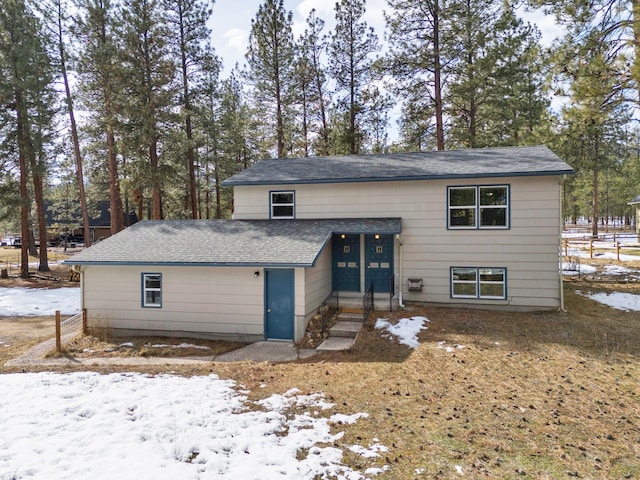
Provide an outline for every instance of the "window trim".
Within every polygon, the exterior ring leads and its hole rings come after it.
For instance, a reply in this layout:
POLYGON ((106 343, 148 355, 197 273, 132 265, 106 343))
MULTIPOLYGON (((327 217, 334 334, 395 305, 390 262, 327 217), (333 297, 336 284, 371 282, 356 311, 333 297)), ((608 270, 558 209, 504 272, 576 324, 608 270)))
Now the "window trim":
POLYGON ((271 190, 269 193, 269 219, 295 219, 295 190, 271 190), (292 208, 292 216, 280 216, 274 215, 274 206, 283 206, 292 208), (292 202, 288 203, 274 203, 274 194, 292 194, 292 202))
POLYGON ((447 230, 506 230, 510 229, 510 216, 511 210, 510 205, 511 199, 510 195, 511 189, 511 184, 483 184, 481 185, 455 185, 447 186, 446 193, 446 220, 447 230), (480 205, 481 193, 482 189, 493 189, 496 188, 506 188, 506 203, 504 206, 500 205, 480 205), (451 192, 454 190, 461 190, 464 189, 474 189, 475 197, 475 205, 451 206, 451 192), (496 209, 505 209, 505 225, 482 225, 482 218, 481 214, 483 208, 496 209), (458 226, 451 223, 451 211, 457 209, 466 209, 473 210, 474 214, 474 224, 458 226))
POLYGON ((485 266, 481 267, 471 266, 450 266, 450 298, 455 299, 497 300, 507 300, 507 268, 503 267, 485 266), (503 274, 501 282, 485 281, 484 283, 481 279, 481 270, 502 270, 503 274), (455 269, 475 270, 475 281, 456 281, 454 278, 454 271, 455 269), (503 296, 491 296, 489 295, 483 296, 481 289, 482 285, 503 285, 503 296), (454 284, 475 284, 475 295, 458 295, 454 293, 454 284))
POLYGON ((141 308, 162 308, 162 294, 163 290, 162 283, 162 273, 156 272, 141 272, 141 308), (151 276, 155 276, 159 277, 160 281, 160 288, 148 288, 146 285, 146 279, 151 276), (159 303, 147 303, 147 291, 156 291, 160 292, 160 299, 159 303))

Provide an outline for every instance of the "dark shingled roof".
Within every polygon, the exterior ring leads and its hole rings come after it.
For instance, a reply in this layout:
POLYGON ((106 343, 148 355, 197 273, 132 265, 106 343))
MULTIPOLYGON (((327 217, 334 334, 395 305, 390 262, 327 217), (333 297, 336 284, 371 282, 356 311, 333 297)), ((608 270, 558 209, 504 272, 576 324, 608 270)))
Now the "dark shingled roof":
POLYGON ((369 233, 390 234, 401 233, 401 218, 380 218, 374 219, 297 220, 176 220, 142 221, 96 244, 66 260, 65 264, 92 265, 192 265, 219 266, 286 266, 306 267, 313 266, 322 249, 330 239, 333 233, 369 233))
POLYGON ((548 175, 573 174, 573 169, 545 146, 532 147, 504 147, 498 148, 383 154, 318 157, 264 160, 256 164, 224 181, 222 185, 266 185, 357 182, 434 179, 548 175))

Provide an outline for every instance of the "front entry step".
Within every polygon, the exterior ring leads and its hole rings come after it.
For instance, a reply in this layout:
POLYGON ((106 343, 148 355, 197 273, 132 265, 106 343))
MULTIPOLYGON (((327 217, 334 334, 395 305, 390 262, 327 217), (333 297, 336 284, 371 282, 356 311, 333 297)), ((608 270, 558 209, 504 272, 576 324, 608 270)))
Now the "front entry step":
POLYGON ((334 326, 329 329, 329 333, 330 337, 338 337, 355 338, 359 332, 362 326, 362 322, 346 321, 342 320, 339 316, 338 322, 334 326))
POLYGON ((338 322, 356 322, 362 324, 363 320, 363 314, 362 310, 358 311, 349 311, 343 310, 338 316, 338 322))
POLYGON ((352 347, 355 342, 355 338, 343 337, 330 337, 317 347, 316 351, 341 351, 348 350, 352 347))

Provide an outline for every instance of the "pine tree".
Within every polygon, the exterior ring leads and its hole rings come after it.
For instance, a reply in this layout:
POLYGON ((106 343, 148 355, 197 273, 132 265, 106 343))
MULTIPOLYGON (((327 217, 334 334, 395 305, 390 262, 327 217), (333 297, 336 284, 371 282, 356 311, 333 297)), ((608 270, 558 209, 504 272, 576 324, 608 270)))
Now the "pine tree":
POLYGON ((75 33, 79 41, 80 48, 78 66, 82 98, 85 108, 89 112, 88 133, 95 139, 100 139, 94 150, 100 159, 98 171, 107 171, 111 221, 111 233, 115 234, 125 227, 119 169, 116 148, 116 135, 118 103, 122 76, 118 62, 117 54, 120 47, 117 42, 119 37, 116 33, 117 19, 121 15, 111 0, 82 0, 78 5, 79 13, 76 17, 75 33))
POLYGON ((385 15, 388 30, 389 52, 385 62, 387 71, 395 78, 395 92, 403 98, 403 132, 410 136, 404 140, 409 145, 424 145, 425 133, 429 130, 434 130, 436 149, 443 150, 445 146, 444 107, 443 98, 444 66, 447 62, 441 53, 452 45, 443 46, 443 37, 447 38, 443 20, 448 14, 448 0, 387 0, 392 11, 385 15))
POLYGON ((463 0, 450 4, 447 35, 457 41, 448 53, 446 72, 449 86, 445 109, 451 119, 451 128, 448 135, 453 146, 461 146, 471 148, 490 146, 518 144, 526 129, 532 130, 534 125, 539 123, 541 115, 547 104, 541 96, 541 76, 537 42, 540 33, 532 26, 523 24, 509 5, 497 6, 492 0, 463 0))
POLYGON ((48 0, 40 5, 40 10, 47 22, 54 42, 57 47, 56 67, 62 78, 65 91, 67 113, 69 117, 69 128, 74 149, 75 167, 82 219, 85 246, 91 246, 91 238, 89 224, 89 218, 85 192, 83 164, 77 123, 75 117, 74 100, 72 94, 68 72, 69 54, 67 49, 69 16, 66 10, 66 3, 62 0, 48 0))
POLYGON ((31 206, 28 185, 29 177, 33 180, 41 245, 40 254, 40 269, 48 271, 46 226, 44 222, 43 179, 46 174, 46 159, 44 155, 45 146, 52 119, 51 112, 47 104, 51 102, 51 74, 50 59, 47 52, 41 24, 24 0, 7 0, 0 12, 0 67, 2 71, 2 85, 0 92, 3 102, 14 113, 5 112, 3 123, 6 129, 11 132, 11 139, 15 144, 13 152, 17 156, 20 179, 20 196, 22 200, 20 210, 22 243, 21 254, 21 277, 27 278, 29 274, 28 261, 29 247, 35 247, 29 224, 29 211, 31 206))
POLYGON ((285 123, 291 103, 291 88, 294 77, 293 73, 294 63, 294 43, 292 31, 292 13, 285 11, 283 0, 266 0, 260 6, 251 24, 251 30, 248 49, 246 56, 249 68, 246 76, 252 83, 255 89, 255 99, 257 105, 275 119, 275 138, 276 154, 278 158, 285 156, 285 147, 288 127, 285 123))
POLYGON ((608 45, 602 42, 599 34, 594 32, 577 51, 575 45, 567 42, 557 53, 557 63, 563 65, 564 76, 571 79, 570 90, 571 103, 562 112, 565 125, 562 133, 564 138, 562 155, 570 161, 578 173, 578 180, 590 176, 591 180, 585 193, 591 200, 590 216, 592 224, 592 236, 598 236, 598 218, 601 212, 599 200, 601 172, 610 168, 615 160, 615 152, 620 150, 617 146, 620 141, 622 132, 621 128, 629 119, 628 113, 625 109, 623 91, 615 87, 621 83, 618 74, 620 68, 615 59, 609 56, 608 45))
POLYGON ((195 158, 196 147, 195 149, 192 121, 193 113, 192 102, 193 84, 197 82, 197 77, 204 61, 204 49, 210 33, 206 23, 211 14, 211 8, 208 0, 162 0, 168 14, 168 21, 175 36, 170 41, 174 50, 174 55, 180 58, 181 84, 182 95, 181 99, 184 121, 184 132, 186 139, 186 157, 188 165, 188 174, 189 178, 188 187, 191 218, 198 218, 198 209, 195 158))
POLYGON ((378 38, 373 31, 362 18, 365 12, 365 0, 342 0, 335 5, 336 26, 332 36, 329 50, 330 54, 329 69, 340 93, 339 106, 345 116, 346 122, 345 128, 339 137, 344 150, 335 153, 347 153, 356 154, 362 151, 364 137, 360 118, 366 108, 364 98, 366 89, 373 82, 373 60, 372 55, 379 50, 378 38))
POLYGON ((122 16, 122 35, 124 44, 120 57, 123 69, 124 97, 121 107, 134 145, 141 146, 136 155, 139 159, 148 164, 151 184, 152 206, 151 219, 160 219, 164 217, 162 201, 163 194, 164 168, 161 157, 163 134, 176 120, 171 110, 175 104, 176 97, 175 82, 176 62, 168 47, 170 35, 164 11, 159 7, 158 0, 125 0, 122 16))
POLYGON ((326 37, 323 33, 324 21, 316 16, 316 10, 312 8, 306 20, 307 26, 299 41, 299 71, 303 78, 308 81, 306 97, 308 101, 306 115, 309 125, 309 134, 315 136, 315 140, 311 139, 313 153, 324 156, 329 154, 329 138, 328 105, 330 101, 330 96, 327 86, 327 77, 323 63, 327 48, 326 37))

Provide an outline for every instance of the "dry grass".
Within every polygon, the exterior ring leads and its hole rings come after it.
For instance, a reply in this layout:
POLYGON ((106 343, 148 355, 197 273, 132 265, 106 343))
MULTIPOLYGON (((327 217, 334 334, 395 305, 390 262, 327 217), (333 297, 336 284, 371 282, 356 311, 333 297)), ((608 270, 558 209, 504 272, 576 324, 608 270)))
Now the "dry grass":
MULTIPOLYGON (((0 247, 0 269, 7 269, 10 278, 6 279, 0 279, 0 287, 12 287, 16 286, 40 288, 38 287, 55 288, 66 286, 78 286, 78 283, 68 282, 70 267, 58 263, 69 257, 64 253, 59 249, 54 249, 50 248, 48 251, 48 259, 51 271, 44 274, 50 276, 56 277, 60 280, 49 280, 33 277, 26 279, 18 278, 20 271, 20 250, 13 247, 0 247)), ((37 264, 39 258, 30 256, 28 261, 32 264, 37 264)), ((36 273, 37 267, 30 266, 30 272, 36 273)))
MULTIPOLYGON (((377 479, 459 478, 456 466, 461 468, 465 478, 516 478, 545 479, 568 478, 610 479, 640 478, 640 312, 624 312, 606 307, 575 293, 575 290, 602 290, 638 292, 637 284, 601 285, 578 281, 566 283, 566 312, 512 313, 414 306, 403 312, 393 312, 392 317, 424 315, 432 321, 420 335, 420 347, 412 350, 389 339, 372 327, 375 316, 389 316, 388 312, 374 312, 352 352, 319 355, 308 360, 282 364, 264 363, 211 363, 201 367, 143 368, 146 373, 174 372, 185 375, 215 374, 236 380, 255 399, 297 387, 304 393, 322 391, 335 405, 335 411, 343 413, 367 412, 369 417, 349 426, 336 425, 334 430, 346 432, 335 444, 345 451, 344 462, 355 469, 386 465, 390 468, 377 479), (347 445, 371 445, 377 439, 390 450, 379 458, 367 460, 347 450, 347 445), (465 346, 449 352, 441 348, 440 342, 465 346)), ((95 368, 99 371, 132 370, 128 367, 95 368)))

